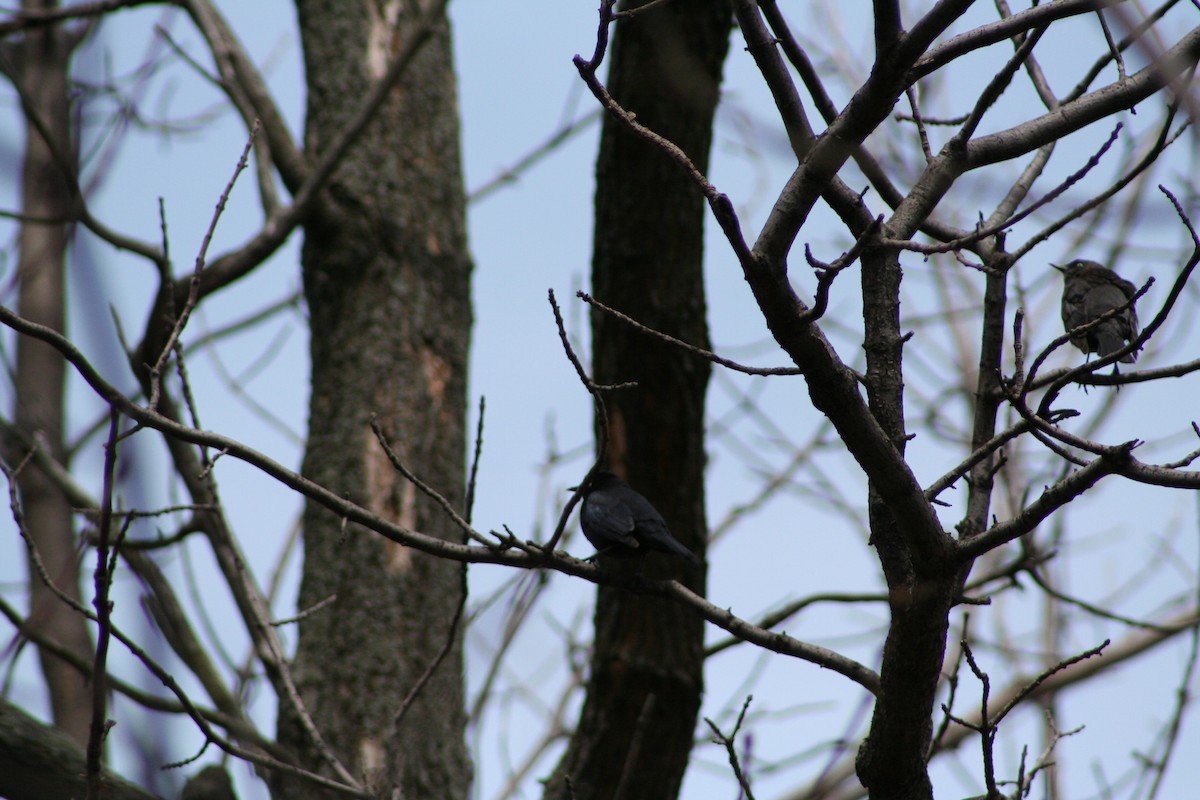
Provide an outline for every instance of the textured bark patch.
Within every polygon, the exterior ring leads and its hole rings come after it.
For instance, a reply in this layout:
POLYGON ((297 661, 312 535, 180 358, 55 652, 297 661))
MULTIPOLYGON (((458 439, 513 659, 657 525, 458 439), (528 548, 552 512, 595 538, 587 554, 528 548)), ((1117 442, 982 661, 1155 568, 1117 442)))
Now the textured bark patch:
POLYGON ((376 440, 374 433, 369 427, 364 426, 363 431, 364 440, 362 444, 365 453, 364 462, 366 475, 365 486, 367 494, 367 505, 370 510, 389 519, 395 519, 397 515, 397 504, 395 495, 397 475, 381 446, 376 440))
POLYGON ((420 352, 422 368, 428 395, 439 414, 444 413, 446 387, 453 376, 451 365, 431 348, 423 345, 420 352))
MULTIPOLYGON (((397 523, 410 529, 416 528, 416 516, 415 509, 416 489, 413 484, 405 480, 399 490, 400 496, 400 512, 397 523)), ((413 553, 410 547, 387 541, 387 561, 384 568, 391 573, 402 573, 410 571, 412 563, 413 553)))
POLYGON ((628 432, 623 409, 619 405, 613 404, 608 406, 609 424, 609 431, 608 460, 610 465, 625 464, 628 450, 628 432))
POLYGON ((386 764, 386 750, 380 740, 375 737, 368 736, 361 739, 358 746, 360 771, 369 786, 375 787, 381 784, 386 764))
POLYGON ((400 7, 400 0, 387 0, 383 2, 367 3, 371 18, 367 48, 366 64, 372 78, 379 80, 386 71, 396 44, 398 14, 400 7))
MULTIPOLYGON (((383 450, 376 440, 373 432, 368 428, 364 433, 367 503, 370 510, 409 529, 416 529, 415 487, 396 472, 383 450)), ((391 573, 407 572, 411 565, 412 555, 410 548, 381 538, 385 551, 385 569, 391 573)), ((392 441, 392 446, 399 450, 399 444, 392 441)))

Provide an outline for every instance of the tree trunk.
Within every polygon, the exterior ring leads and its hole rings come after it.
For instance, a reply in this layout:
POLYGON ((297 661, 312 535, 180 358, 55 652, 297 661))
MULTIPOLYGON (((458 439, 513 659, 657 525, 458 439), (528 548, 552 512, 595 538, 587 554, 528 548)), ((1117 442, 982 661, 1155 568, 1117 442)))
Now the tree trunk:
MULTIPOLYGON (((696 614, 667 600, 637 596, 620 589, 600 587, 595 617, 596 631, 586 699, 578 728, 546 791, 547 799, 676 798, 690 755, 703 684, 703 622, 696 614)), ((609 117, 603 127, 597 170, 593 287, 597 299, 660 331, 706 348, 708 341, 702 262, 705 205, 702 194, 686 175, 658 149, 637 138, 609 117)), ((651 338, 602 313, 592 313, 595 379, 602 383, 636 381, 638 386, 606 396, 610 427, 608 462, 661 511, 677 539, 702 556, 707 529, 704 499, 704 401, 711 366, 706 361, 651 338)), ((667 5, 617 24, 611 52, 609 90, 639 121, 679 145, 703 172, 707 167, 723 62, 728 46, 731 11, 723 0, 667 5)), ((705 574, 679 558, 655 553, 638 564, 602 558, 603 568, 640 571, 647 576, 680 579, 697 592, 705 591, 705 574)))
MULTIPOLYGON (((67 220, 73 215, 74 183, 63 169, 75 169, 75 151, 71 137, 67 74, 74 42, 60 25, 29 30, 19 46, 19 74, 11 76, 28 102, 22 188, 22 211, 29 219, 22 224, 19 237, 19 313, 28 320, 62 332, 65 327, 65 295, 64 264, 71 231, 65 222, 43 223, 28 220, 67 220), (53 138, 53 148, 45 141, 46 134, 53 138)), ((63 359, 53 347, 29 337, 17 337, 17 402, 14 417, 18 427, 58 462, 65 463, 63 436, 65 371, 63 359)), ((75 600, 81 600, 79 557, 72 528, 71 511, 61 491, 39 470, 29 467, 20 472, 19 483, 27 528, 53 585, 75 600)), ((91 691, 82 675, 67 663, 43 650, 38 652, 50 694, 54 723, 81 745, 87 744, 91 712, 91 691)), ((88 653, 93 648, 84 618, 59 599, 44 583, 30 560, 30 621, 47 635, 79 653, 88 653)), ((55 3, 27 2, 24 7, 33 11, 53 8, 55 3)))
MULTIPOLYGON (((464 197, 449 23, 443 19, 332 180, 323 205, 307 224, 303 256, 304 285, 311 319, 312 387, 309 436, 303 474, 404 525, 454 540, 462 536, 441 510, 394 471, 368 427, 375 414, 399 456, 419 476, 460 507, 464 496, 466 372, 471 319, 464 197)), ((460 628, 451 630, 462 595, 461 566, 404 548, 341 520, 311 502, 305 511, 305 559, 299 606, 305 609, 336 595, 336 601, 302 621, 294 675, 317 726, 348 768, 380 795, 410 798, 466 798, 472 777, 464 742, 465 712, 460 628), (452 649, 402 720, 395 719, 402 702, 449 640, 452 649)), ((400 21, 380 19, 377 4, 297 0, 308 78, 307 152, 316 157, 328 145, 421 15, 416 3, 398 4, 400 21)), ((320 763, 294 719, 281 716, 280 735, 313 767, 320 763)), ((315 796, 320 793, 282 781, 275 786, 277 797, 315 796)))
MULTIPOLYGON (((87 795, 87 787, 85 754, 72 737, 57 729, 47 727, 18 707, 0 698, 0 796, 9 800, 76 800, 87 795)), ((105 800, 155 800, 155 796, 105 770, 103 778, 105 800)))

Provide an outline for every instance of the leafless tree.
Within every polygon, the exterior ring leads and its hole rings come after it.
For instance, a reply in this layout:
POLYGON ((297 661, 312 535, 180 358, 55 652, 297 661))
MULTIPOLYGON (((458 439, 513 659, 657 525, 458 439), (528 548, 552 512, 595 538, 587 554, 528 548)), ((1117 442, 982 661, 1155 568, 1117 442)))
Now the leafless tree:
MULTIPOLYGON (((682 780, 724 782, 745 796, 921 798, 950 795, 1061 797, 1080 711, 1068 704, 1160 652, 1178 659, 1156 727, 1126 765, 1096 779, 1111 796, 1162 798, 1177 758, 1200 649, 1194 510, 1170 531, 1147 529, 1145 506, 1169 507, 1199 485, 1200 430, 1170 394, 1196 381, 1194 189, 1185 176, 1200 34, 1194 3, 1058 0, 1015 10, 1003 2, 874 3, 861 24, 838 3, 783 9, 774 0, 602 2, 594 40, 574 64, 603 115, 591 293, 550 298, 565 356, 579 375, 578 398, 595 410, 598 459, 569 459, 575 480, 597 460, 624 472, 658 504, 681 539, 724 573, 755 576, 743 597, 708 596, 709 579, 655 554, 635 565, 579 560, 561 548, 578 495, 550 494, 543 531, 514 531, 472 519, 465 380, 471 309, 450 38, 444 3, 297 5, 310 91, 302 146, 232 27, 209 0, 177 3, 208 52, 200 59, 163 29, 164 58, 204 71, 245 127, 247 143, 189 268, 178 270, 164 213, 160 241, 144 241, 106 226, 79 174, 82 115, 71 121, 71 55, 108 13, 150 3, 113 1, 62 8, 33 3, 0 22, 5 70, 28 129, 16 305, 0 303, 0 321, 17 335, 3 458, 14 522, 30 560, 27 609, 0 596, 16 638, 5 656, 14 666, 28 641, 40 653, 58 725, 80 750, 9 702, 0 706, 0 795, 32 797, 146 793, 106 772, 104 738, 126 702, 190 723, 201 745, 250 763, 277 796, 467 797, 472 779, 463 732, 480 730, 512 696, 545 719, 498 744, 515 758, 498 795, 566 797, 678 797, 682 780), (188 365, 196 353, 230 346, 223 330, 202 338, 189 323, 224 289, 233 292, 300 228, 314 372, 304 468, 295 471, 242 438, 208 430, 188 365), (65 245, 78 230, 146 260, 160 281, 123 367, 103 363, 63 326, 65 245), (295 618, 273 619, 274 590, 244 553, 248 532, 226 504, 217 477, 231 460, 251 467, 286 494, 304 497, 304 576, 295 618), (1058 283, 1047 263, 1080 255, 1102 260, 1136 283, 1140 333, 1120 352, 1085 360, 1058 323, 1058 283), (725 54, 749 53, 775 112, 724 101, 769 191, 731 195, 710 152, 725 54), (751 367, 711 343, 704 281, 733 266, 754 301, 761 353, 784 354, 786 366, 751 367), (547 595, 596 585, 595 622, 565 627, 558 686, 520 669, 514 655, 547 595), (211 646, 212 586, 188 598, 162 568, 202 539, 253 656, 241 663, 211 646), (249 169, 263 220, 244 246, 209 255, 209 240, 249 169), (745 495, 708 522, 702 482, 707 452, 751 476, 745 495), (152 438, 168 455, 175 501, 139 506, 128 497, 152 467, 136 448, 152 438), (503 618, 472 705, 463 700, 463 635, 503 618), (100 411, 73 444, 63 434, 66 374, 83 382, 100 411), (468 603, 467 565, 489 565, 512 578, 468 603), (571 337, 565 304, 591 312, 592 358, 571 337), (1082 583, 1091 545, 1119 564, 1115 579, 1082 583), (149 621, 109 599, 134 575, 149 621), (1078 518, 1114 496, 1116 536, 1078 518), (280 715, 275 735, 247 696, 254 687, 272 696, 280 715), (704 219, 717 223, 723 246, 702 261, 704 219), (768 664, 793 676, 781 690, 761 677, 768 664), (773 510, 788 530, 763 530, 758 520, 773 510), (284 622, 301 631, 292 651, 284 622)), ((229 330, 296 308, 290 296, 229 330)), ((563 454, 551 447, 545 487, 556 488, 563 454)))

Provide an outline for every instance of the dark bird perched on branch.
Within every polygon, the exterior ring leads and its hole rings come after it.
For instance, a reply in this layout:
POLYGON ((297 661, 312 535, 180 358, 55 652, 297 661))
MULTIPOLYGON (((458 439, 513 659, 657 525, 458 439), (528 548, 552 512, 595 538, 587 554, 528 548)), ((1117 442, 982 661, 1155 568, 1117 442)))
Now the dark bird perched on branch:
MULTIPOLYGON (((1111 270, 1094 261, 1076 259, 1064 266, 1050 265, 1064 275, 1064 287, 1061 310, 1064 327, 1068 332, 1095 320, 1105 313, 1129 303, 1137 291, 1134 285, 1111 270)), ((1098 324, 1082 334, 1071 338, 1072 343, 1086 354, 1095 353, 1102 357, 1115 353, 1138 335, 1138 322, 1135 308, 1131 305, 1127 309, 1098 324)), ((1120 361, 1130 363, 1136 360, 1136 352, 1121 357, 1120 361)))
POLYGON ((648 500, 612 472, 602 471, 596 473, 584 497, 580 514, 581 527, 586 537, 597 549, 597 553, 626 558, 644 555, 652 549, 682 556, 698 566, 701 562, 697 556, 673 538, 664 519, 648 500))

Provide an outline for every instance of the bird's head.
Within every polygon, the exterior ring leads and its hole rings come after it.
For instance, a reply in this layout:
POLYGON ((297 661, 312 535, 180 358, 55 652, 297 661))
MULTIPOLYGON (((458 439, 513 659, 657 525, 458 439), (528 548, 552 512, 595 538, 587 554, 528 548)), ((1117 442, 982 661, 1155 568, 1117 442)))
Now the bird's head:
POLYGON ((624 481, 618 475, 606 470, 600 470, 593 475, 590 482, 585 481, 585 483, 573 487, 569 487, 568 491, 576 491, 582 487, 586 487, 588 492, 624 485, 624 481))
POLYGON ((1075 259, 1064 265, 1060 265, 1051 263, 1050 266, 1064 275, 1068 275, 1077 272, 1083 272, 1095 269, 1105 269, 1100 263, 1085 259, 1075 259))

